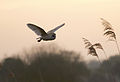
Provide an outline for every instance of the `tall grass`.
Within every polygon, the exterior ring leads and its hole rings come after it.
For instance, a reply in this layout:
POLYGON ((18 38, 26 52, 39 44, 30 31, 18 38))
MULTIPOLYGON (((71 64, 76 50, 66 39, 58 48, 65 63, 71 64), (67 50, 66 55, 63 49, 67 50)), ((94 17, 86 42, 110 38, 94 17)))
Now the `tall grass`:
POLYGON ((85 47, 88 51, 88 55, 96 56, 98 60, 98 61, 101 65, 101 62, 99 58, 98 54, 97 54, 95 49, 91 42, 85 38, 83 38, 83 39, 85 46, 85 47))
POLYGON ((92 45, 94 46, 92 47, 95 47, 95 49, 99 49, 102 50, 107 60, 108 58, 108 57, 104 49, 100 43, 96 43, 92 45))
MULTIPOLYGON (((102 67, 102 63, 100 59, 98 54, 96 53, 96 49, 101 49, 104 53, 106 57, 107 60, 108 58, 101 44, 100 43, 96 43, 92 45, 92 43, 88 42, 90 41, 84 38, 83 39, 85 46, 85 48, 89 49, 88 50, 88 54, 93 55, 91 56, 96 56, 98 60, 98 61, 102 67)), ((113 82, 116 82, 114 78, 112 71, 111 74, 113 82)), ((110 62, 108 60, 108 65, 110 65, 110 62)), ((110 76, 110 78, 111 78, 111 77, 110 76)))
POLYGON ((111 24, 107 21, 105 19, 101 18, 102 22, 102 24, 104 27, 104 37, 105 35, 108 39, 108 41, 115 41, 119 54, 120 56, 120 51, 118 43, 116 37, 116 35, 113 29, 111 24))

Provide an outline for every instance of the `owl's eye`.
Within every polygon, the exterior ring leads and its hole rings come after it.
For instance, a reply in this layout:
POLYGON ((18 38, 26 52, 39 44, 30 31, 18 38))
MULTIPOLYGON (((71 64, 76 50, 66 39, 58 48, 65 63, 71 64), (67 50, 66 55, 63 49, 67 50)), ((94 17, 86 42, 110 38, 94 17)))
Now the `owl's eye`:
POLYGON ((56 34, 53 34, 52 37, 55 38, 56 36, 56 34))
POLYGON ((52 37, 55 37, 55 35, 52 35, 52 37))

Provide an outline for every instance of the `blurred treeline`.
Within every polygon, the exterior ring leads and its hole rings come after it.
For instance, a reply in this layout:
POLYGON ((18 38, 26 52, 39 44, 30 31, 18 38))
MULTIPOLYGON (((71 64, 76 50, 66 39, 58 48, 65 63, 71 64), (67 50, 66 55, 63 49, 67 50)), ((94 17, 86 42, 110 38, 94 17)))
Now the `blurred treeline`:
POLYGON ((101 64, 96 60, 97 61, 91 61, 89 64, 89 66, 93 64, 95 64, 97 67, 98 65, 100 66, 96 68, 91 66, 93 68, 89 68, 88 66, 80 55, 80 53, 77 53, 72 51, 64 50, 53 47, 53 48, 49 46, 48 47, 43 49, 42 47, 38 48, 35 48, 28 51, 24 51, 24 58, 18 57, 20 56, 16 57, 6 58, 0 65, 0 82, 120 82, 120 56, 118 56, 112 57, 108 60, 103 61, 101 64))

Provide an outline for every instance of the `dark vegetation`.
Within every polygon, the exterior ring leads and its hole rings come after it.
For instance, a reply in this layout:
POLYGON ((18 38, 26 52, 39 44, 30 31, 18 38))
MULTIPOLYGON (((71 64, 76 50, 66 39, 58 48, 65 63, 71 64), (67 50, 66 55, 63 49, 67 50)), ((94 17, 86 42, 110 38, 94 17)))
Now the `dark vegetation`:
MULTIPOLYGON (((33 53, 28 55, 28 53, 24 54, 25 56, 26 54, 27 62, 23 60, 18 57, 14 58, 6 58, 2 64, 0 71, 0 82, 79 82, 77 81, 85 82, 88 77, 90 73, 90 72, 86 66, 85 63, 80 60, 81 59, 79 54, 75 53, 75 52, 63 50, 59 50, 58 52, 55 52, 51 51, 47 52, 43 50, 41 52, 41 48, 39 49, 38 49, 33 53)), ((56 51, 56 49, 54 50, 56 51)))
MULTIPOLYGON (((31 49, 29 53, 27 52, 23 54, 27 56, 23 59, 22 59, 19 57, 15 57, 7 58, 1 63, 0 70, 0 82, 115 82, 113 81, 114 79, 118 82, 120 81, 120 56, 112 57, 108 60, 103 61, 103 62, 98 68, 94 68, 94 67, 91 69, 88 68, 86 63, 85 63, 80 55, 81 54, 76 53, 72 51, 62 50, 58 50, 55 48, 52 48, 51 51, 47 52, 43 49, 39 48, 34 52, 33 53, 31 49), (110 62, 108 65, 108 61, 110 62), (55 51, 57 51, 57 52, 53 52, 55 51), (33 54, 28 54, 31 53, 33 54), (112 71, 112 76, 111 74, 112 71), (52 50, 54 49, 54 51, 52 50)), ((98 61, 91 61, 90 64, 95 62, 95 64, 100 64, 96 62, 98 61)))

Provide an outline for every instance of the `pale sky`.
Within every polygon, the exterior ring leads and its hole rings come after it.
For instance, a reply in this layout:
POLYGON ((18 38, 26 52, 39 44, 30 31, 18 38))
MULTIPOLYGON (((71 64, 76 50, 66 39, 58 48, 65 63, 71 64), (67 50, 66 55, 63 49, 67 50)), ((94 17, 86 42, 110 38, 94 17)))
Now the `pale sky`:
MULTIPOLYGON (((65 49, 72 50, 82 53, 84 53, 85 52, 83 42, 81 38, 84 37, 91 41, 93 43, 97 42, 101 42, 105 48, 108 53, 112 51, 113 53, 117 53, 117 51, 116 46, 114 49, 113 46, 114 43, 104 43, 106 42, 103 36, 103 27, 100 20, 101 17, 105 19, 111 23, 112 24, 118 38, 118 42, 120 46, 120 38, 119 40, 120 32, 120 28, 119 30, 120 24, 120 0, 0 0, 0 37, 1 39, 0 44, 0 52, 1 56, 4 56, 4 54, 11 54, 16 53, 21 51, 25 48, 27 49, 32 47, 33 46, 41 46, 41 44, 46 44, 55 43, 59 45, 61 47, 65 49), (56 32, 57 36, 56 40, 49 42, 44 42, 38 43, 36 42, 36 38, 37 36, 25 25, 28 23, 32 23, 38 25, 43 28, 47 31, 63 23, 67 24, 56 32)), ((88 55, 86 59, 89 59, 88 55)))

